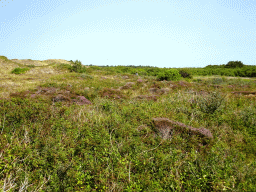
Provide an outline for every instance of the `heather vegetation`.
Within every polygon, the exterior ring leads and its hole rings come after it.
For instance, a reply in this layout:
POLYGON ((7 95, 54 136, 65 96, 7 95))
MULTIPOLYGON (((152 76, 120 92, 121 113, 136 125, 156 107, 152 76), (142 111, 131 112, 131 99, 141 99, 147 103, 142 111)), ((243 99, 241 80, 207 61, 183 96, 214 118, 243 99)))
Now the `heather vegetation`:
POLYGON ((113 67, 85 66, 79 61, 48 60, 44 61, 20 60, 11 60, 1 55, 0 63, 0 191, 7 191, 225 191, 255 191, 256 187, 256 90, 256 75, 237 77, 239 70, 247 74, 253 74, 255 67, 242 65, 238 62, 234 62, 228 65, 218 66, 209 66, 202 68, 173 69, 152 67, 119 66, 113 67))

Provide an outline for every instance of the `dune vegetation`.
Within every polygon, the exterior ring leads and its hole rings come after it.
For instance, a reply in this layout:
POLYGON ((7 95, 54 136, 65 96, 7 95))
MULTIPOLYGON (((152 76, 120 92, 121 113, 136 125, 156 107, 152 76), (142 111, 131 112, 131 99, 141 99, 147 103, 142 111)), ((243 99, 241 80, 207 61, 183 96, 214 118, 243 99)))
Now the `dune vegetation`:
POLYGON ((256 70, 255 66, 246 66, 237 61, 224 65, 182 69, 135 66, 83 66, 80 61, 50 60, 41 61, 25 60, 10 60, 4 56, 0 56, 0 191, 7 191, 193 191, 256 191, 256 70))

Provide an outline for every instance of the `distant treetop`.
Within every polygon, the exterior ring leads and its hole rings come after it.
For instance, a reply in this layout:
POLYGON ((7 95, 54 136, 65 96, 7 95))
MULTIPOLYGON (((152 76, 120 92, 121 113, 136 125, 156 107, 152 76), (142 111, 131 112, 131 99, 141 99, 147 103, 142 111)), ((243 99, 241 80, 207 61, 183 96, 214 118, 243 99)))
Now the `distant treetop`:
POLYGON ((240 61, 229 61, 226 65, 225 67, 228 68, 241 68, 245 65, 240 61))

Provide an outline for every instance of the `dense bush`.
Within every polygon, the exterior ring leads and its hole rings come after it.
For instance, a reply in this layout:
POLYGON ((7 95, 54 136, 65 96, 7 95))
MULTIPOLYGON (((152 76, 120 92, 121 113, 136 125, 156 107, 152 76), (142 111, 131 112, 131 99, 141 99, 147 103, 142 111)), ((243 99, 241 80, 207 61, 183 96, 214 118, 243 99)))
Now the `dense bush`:
POLYGON ((180 74, 183 78, 187 78, 192 79, 193 77, 190 71, 186 69, 180 69, 179 72, 180 74))
POLYGON ((228 68, 241 68, 245 65, 240 61, 229 61, 226 65, 225 67, 228 68))
POLYGON ((242 67, 244 68, 240 68, 234 69, 234 76, 245 77, 256 77, 256 68, 248 67, 242 67))
POLYGON ((13 74, 22 74, 31 69, 27 68, 16 68, 10 72, 13 74))
POLYGON ((189 70, 193 76, 207 76, 216 75, 227 76, 248 77, 256 77, 256 66, 245 66, 241 68, 237 67, 238 68, 231 68, 215 67, 211 66, 213 67, 197 68, 189 68, 189 70))
POLYGON ((71 72, 83 73, 87 71, 86 70, 85 66, 82 65, 81 61, 77 60, 74 62, 71 60, 72 65, 71 70, 71 72))
POLYGON ((148 76, 156 76, 164 70, 161 70, 161 68, 146 68, 145 70, 148 76))
POLYGON ((181 76, 178 70, 176 69, 169 69, 167 70, 166 70, 162 72, 158 73, 157 77, 159 81, 160 79, 160 81, 167 80, 167 81, 174 80, 172 81, 180 80, 181 78, 181 76))

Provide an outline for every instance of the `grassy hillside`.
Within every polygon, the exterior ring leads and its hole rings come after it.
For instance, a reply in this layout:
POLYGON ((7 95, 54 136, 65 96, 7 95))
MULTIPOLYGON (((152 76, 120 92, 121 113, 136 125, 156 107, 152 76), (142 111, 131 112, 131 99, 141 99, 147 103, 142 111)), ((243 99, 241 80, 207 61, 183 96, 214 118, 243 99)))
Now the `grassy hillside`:
POLYGON ((174 70, 145 67, 111 67, 81 66, 79 61, 51 60, 42 61, 22 60, 9 60, 1 55, 0 60, 0 187, 2 191, 69 191, 226 191, 256 191, 256 185, 256 83, 256 78, 233 78, 222 76, 196 76, 188 78, 177 77, 176 81, 171 80, 175 74, 174 70), (160 82, 159 77, 168 79, 160 82))

